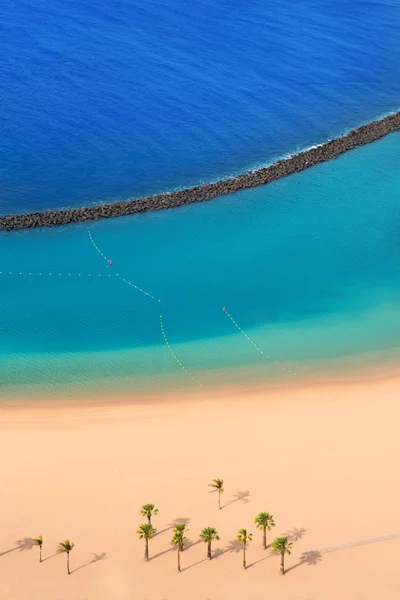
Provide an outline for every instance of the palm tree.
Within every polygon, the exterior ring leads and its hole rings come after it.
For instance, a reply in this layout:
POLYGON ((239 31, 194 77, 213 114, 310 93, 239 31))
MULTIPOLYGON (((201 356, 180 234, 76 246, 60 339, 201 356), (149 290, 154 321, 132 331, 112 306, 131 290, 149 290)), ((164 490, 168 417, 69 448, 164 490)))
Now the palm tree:
POLYGON ((257 528, 263 531, 263 548, 265 549, 267 548, 266 541, 266 530, 270 531, 273 526, 275 526, 273 517, 270 513, 266 512, 260 512, 255 518, 254 523, 256 524, 257 528))
POLYGON ((246 569, 246 547, 248 543, 252 540, 252 534, 248 533, 246 529, 240 529, 238 532, 237 539, 239 542, 243 544, 243 568, 246 569))
POLYGON ((67 569, 68 575, 70 574, 69 559, 70 552, 71 552, 74 546, 74 542, 70 542, 67 538, 67 540, 60 542, 58 546, 57 551, 59 553, 66 553, 67 555, 67 569))
POLYGON ((36 537, 38 538, 33 538, 32 540, 36 546, 37 545, 39 548, 39 562, 42 562, 42 553, 43 537, 41 536, 36 537))
POLYGON ((218 491, 218 503, 219 509, 221 509, 220 500, 221 493, 225 492, 224 491, 223 486, 223 479, 218 478, 214 479, 210 485, 209 483, 209 487, 211 487, 218 491))
POLYGON ((177 532, 181 533, 181 531, 183 535, 182 540, 180 544, 180 550, 183 551, 184 551, 184 541, 186 538, 184 534, 188 532, 189 531, 186 524, 182 523, 178 523, 175 525, 174 532, 174 533, 177 532))
POLYGON ((184 548, 184 540, 186 539, 185 534, 188 530, 186 524, 179 523, 175 525, 173 533, 172 542, 177 548, 177 569, 179 573, 181 571, 180 560, 180 553, 184 548))
POLYGON ((155 506, 154 504, 146 504, 142 506, 140 513, 140 515, 147 518, 148 520, 148 524, 151 524, 151 519, 153 515, 157 515, 159 511, 155 506))
POLYGON ((281 574, 285 574, 284 563, 284 557, 285 553, 289 555, 291 554, 292 543, 288 541, 288 537, 284 536, 283 537, 279 537, 274 540, 272 544, 272 550, 280 554, 281 556, 281 564, 280 568, 281 574))
POLYGON ((207 527, 202 530, 200 534, 200 538, 206 543, 207 543, 207 558, 211 560, 212 557, 211 546, 213 540, 217 540, 221 539, 219 537, 216 529, 212 527, 207 527))
POLYGON ((144 557, 145 561, 149 561, 148 541, 154 537, 156 533, 156 529, 149 523, 147 524, 141 524, 137 530, 138 535, 139 533, 139 538, 145 540, 145 550, 144 557))

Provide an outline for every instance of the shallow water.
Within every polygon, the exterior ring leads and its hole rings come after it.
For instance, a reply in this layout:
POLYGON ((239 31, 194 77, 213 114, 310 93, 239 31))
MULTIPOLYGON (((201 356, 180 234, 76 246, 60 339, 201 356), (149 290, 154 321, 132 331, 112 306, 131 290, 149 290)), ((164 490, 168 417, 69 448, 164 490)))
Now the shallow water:
POLYGON ((362 364, 363 355, 375 355, 378 362, 397 355, 400 345, 400 220, 400 132, 347 154, 338 159, 265 186, 204 203, 171 210, 91 223, 92 238, 106 257, 114 260, 111 267, 90 242, 87 223, 51 229, 21 231, 0 235, 0 271, 36 274, 32 275, 0 275, 0 384, 4 395, 32 392, 118 390, 140 391, 184 387, 195 388, 230 383, 281 378, 295 378, 352 361, 362 364), (224 306, 265 354, 261 355, 221 310, 224 306), (164 343, 160 326, 160 313, 170 345, 187 372, 182 369, 164 343), (123 277, 160 299, 160 303, 123 282, 123 277))

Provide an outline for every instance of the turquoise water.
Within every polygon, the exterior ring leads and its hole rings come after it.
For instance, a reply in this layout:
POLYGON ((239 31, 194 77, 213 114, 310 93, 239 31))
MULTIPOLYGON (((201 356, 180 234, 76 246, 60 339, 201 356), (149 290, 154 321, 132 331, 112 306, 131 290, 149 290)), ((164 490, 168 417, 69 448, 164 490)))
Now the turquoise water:
POLYGON ((175 388, 199 389, 198 380, 203 387, 297 377, 348 362, 376 355, 378 361, 395 356, 400 347, 400 133, 396 133, 371 145, 353 151, 336 160, 257 189, 174 210, 51 229, 20 231, 0 234, 0 272, 35 273, 31 275, 0 275, 0 383, 3 396, 33 393, 127 390, 133 393, 175 388), (222 310, 223 305, 265 354, 261 355, 237 329, 222 310), (169 342, 187 372, 176 361, 163 340, 160 325, 160 313, 169 342), (160 303, 123 282, 122 277, 161 299, 160 303), (96 250, 88 238, 88 227, 101 252, 113 261, 112 267, 96 250))

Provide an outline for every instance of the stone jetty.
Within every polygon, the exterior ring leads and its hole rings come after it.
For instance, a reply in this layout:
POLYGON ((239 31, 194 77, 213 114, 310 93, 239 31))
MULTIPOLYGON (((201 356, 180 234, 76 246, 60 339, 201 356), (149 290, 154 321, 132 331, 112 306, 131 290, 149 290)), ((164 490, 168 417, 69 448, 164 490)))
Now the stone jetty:
POLYGON ((0 230, 12 230, 36 227, 45 227, 106 218, 117 217, 150 211, 173 208, 192 203, 207 201, 218 196, 229 194, 248 188, 264 185, 294 173, 302 171, 315 165, 335 158, 348 151, 379 139, 390 133, 400 130, 400 111, 381 119, 359 127, 342 136, 276 162, 269 166, 250 171, 240 175, 216 182, 176 191, 128 201, 64 210, 52 210, 34 213, 29 213, 0 216, 0 230))

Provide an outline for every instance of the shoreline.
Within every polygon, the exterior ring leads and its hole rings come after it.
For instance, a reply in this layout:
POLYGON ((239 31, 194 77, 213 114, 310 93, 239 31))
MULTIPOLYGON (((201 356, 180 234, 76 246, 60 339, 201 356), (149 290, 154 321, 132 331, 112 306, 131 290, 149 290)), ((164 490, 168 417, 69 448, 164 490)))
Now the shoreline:
POLYGON ((400 130, 400 111, 354 129, 344 135, 320 144, 276 162, 268 166, 249 171, 242 174, 215 182, 175 191, 127 201, 65 210, 50 210, 42 212, 26 213, 0 216, 0 230, 9 231, 37 227, 48 227, 73 223, 117 217, 152 211, 167 209, 210 200, 219 196, 230 194, 242 190, 267 184, 295 173, 300 172, 318 164, 331 160, 351 150, 378 140, 387 135, 400 130))
POLYGON ((211 397, 218 402, 232 401, 240 402, 243 397, 250 398, 280 394, 301 393, 306 390, 339 389, 344 386, 349 387, 356 387, 360 385, 400 382, 400 371, 397 358, 393 357, 391 361, 373 365, 368 359, 365 366, 361 367, 353 364, 339 370, 304 373, 298 377, 288 377, 272 380, 255 378, 252 382, 248 381, 233 385, 219 383, 199 389, 189 386, 176 389, 171 388, 163 391, 156 388, 150 389, 145 393, 126 389, 82 390, 77 390, 71 394, 66 394, 62 389, 50 392, 25 393, 21 390, 15 390, 15 394, 5 393, 3 396, 0 389, 0 409, 3 415, 10 413, 22 413, 27 411, 31 414, 52 413, 75 411, 88 414, 92 411, 112 411, 116 409, 130 409, 174 405, 183 407, 187 403, 196 404, 201 408, 211 397))

